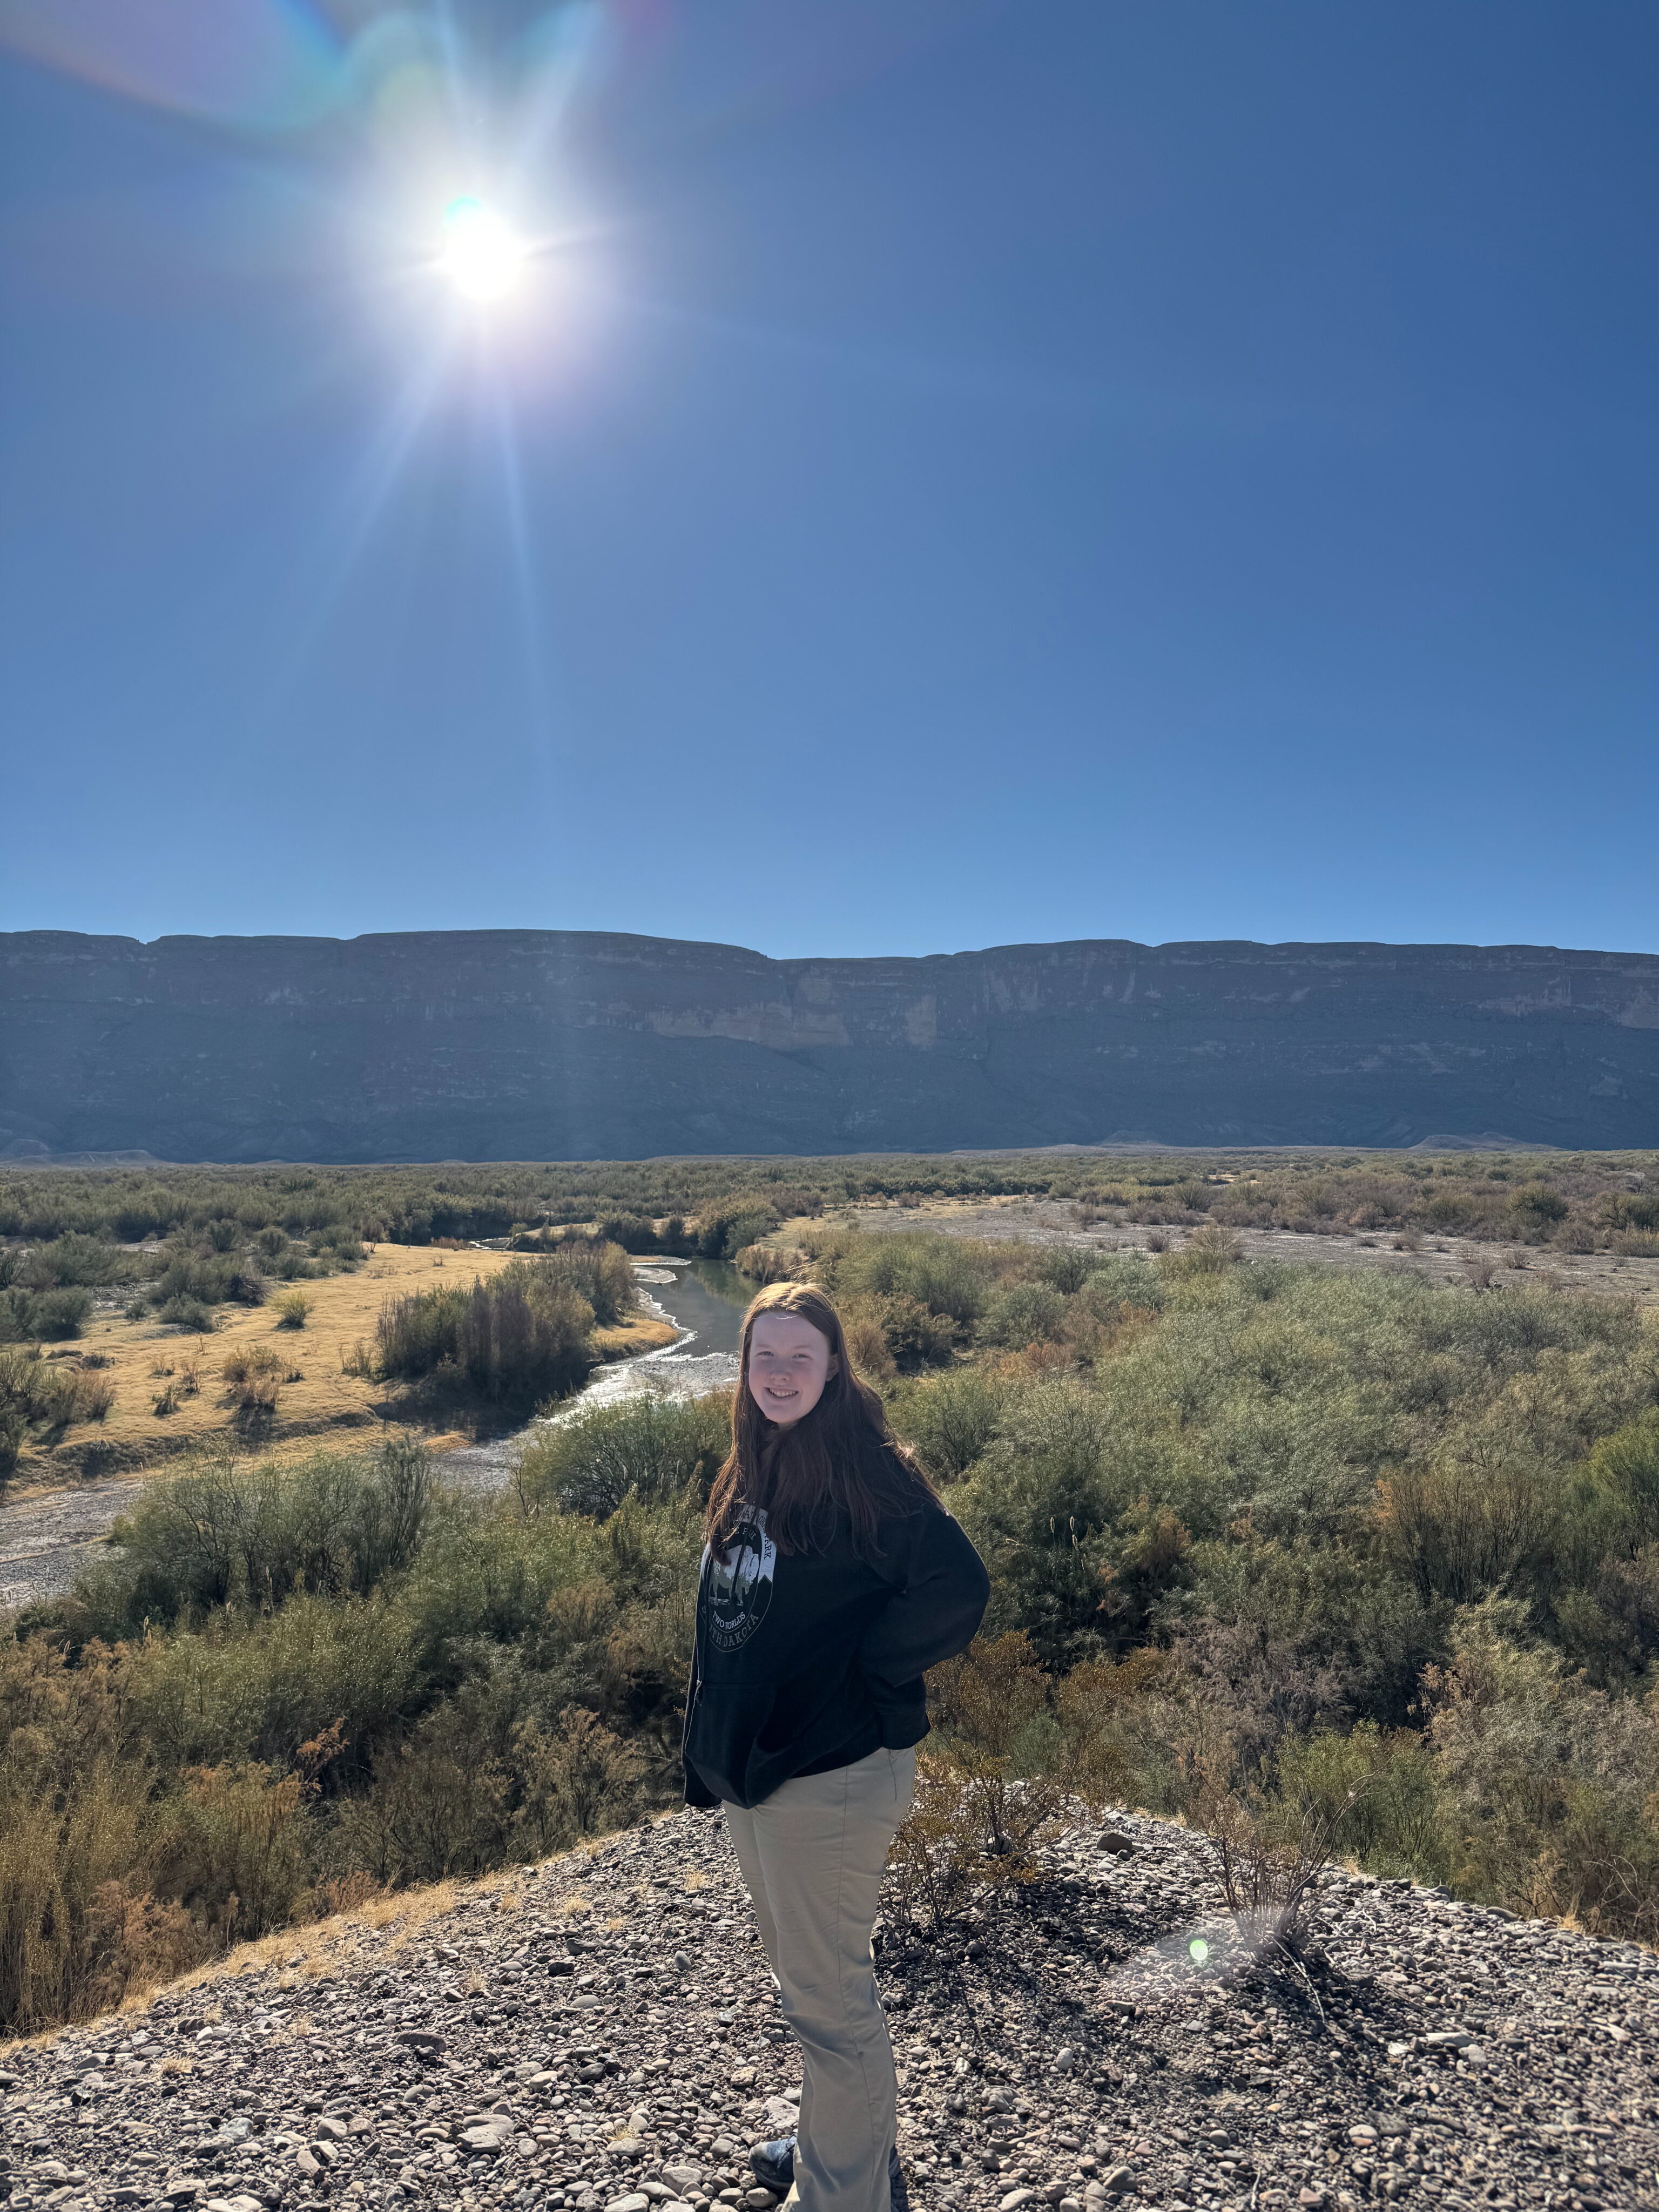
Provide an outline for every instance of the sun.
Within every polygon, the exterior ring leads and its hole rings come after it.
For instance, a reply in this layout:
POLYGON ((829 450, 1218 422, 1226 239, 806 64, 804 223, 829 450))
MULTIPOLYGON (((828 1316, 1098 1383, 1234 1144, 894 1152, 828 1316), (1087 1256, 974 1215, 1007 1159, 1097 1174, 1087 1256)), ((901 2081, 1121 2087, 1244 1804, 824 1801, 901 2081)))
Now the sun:
POLYGON ((465 195, 452 201, 445 211, 442 267, 457 290, 470 299, 486 301, 499 298, 514 289, 523 274, 526 250, 502 218, 477 198, 465 195))

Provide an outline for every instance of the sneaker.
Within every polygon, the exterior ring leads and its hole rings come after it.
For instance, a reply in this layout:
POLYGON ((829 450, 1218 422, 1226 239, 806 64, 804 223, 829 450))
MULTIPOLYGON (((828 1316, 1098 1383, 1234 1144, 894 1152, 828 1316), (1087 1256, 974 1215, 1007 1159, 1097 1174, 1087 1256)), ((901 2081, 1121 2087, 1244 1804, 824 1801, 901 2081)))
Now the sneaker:
POLYGON ((889 2170, 892 2212, 911 2212, 908 2185, 895 2148, 890 2154, 889 2170))
POLYGON ((793 2185, 796 2138, 793 2136, 764 2142, 750 2152, 750 2162, 757 2183, 780 2195, 786 2194, 793 2185))
MULTIPOLYGON (((796 2139, 793 2136, 768 2142, 750 2150, 750 2163, 759 2185, 784 2196, 793 2185, 796 2139)), ((896 2148, 890 2152, 889 2172, 892 2212, 911 2212, 908 2191, 896 2148)))

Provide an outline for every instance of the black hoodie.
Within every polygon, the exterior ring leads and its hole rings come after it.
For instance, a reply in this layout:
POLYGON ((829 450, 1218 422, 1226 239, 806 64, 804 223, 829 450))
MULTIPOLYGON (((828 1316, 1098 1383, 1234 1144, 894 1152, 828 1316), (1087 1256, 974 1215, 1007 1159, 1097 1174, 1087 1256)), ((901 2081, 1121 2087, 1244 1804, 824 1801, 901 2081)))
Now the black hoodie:
POLYGON ((883 1519, 878 1536, 882 1555, 873 1566, 856 1557, 844 1513, 824 1551, 779 1554, 767 1532, 764 1510, 744 1513, 733 1543, 718 1556, 704 1547, 699 1582, 695 1647, 683 1740, 686 1802, 710 1808, 723 1799, 753 1808, 790 1778, 849 1764, 883 1747, 899 1750, 919 1742, 928 1730, 923 1677, 927 1669, 968 1647, 988 1601, 988 1576, 958 1522, 929 1497, 915 1510, 883 1519))

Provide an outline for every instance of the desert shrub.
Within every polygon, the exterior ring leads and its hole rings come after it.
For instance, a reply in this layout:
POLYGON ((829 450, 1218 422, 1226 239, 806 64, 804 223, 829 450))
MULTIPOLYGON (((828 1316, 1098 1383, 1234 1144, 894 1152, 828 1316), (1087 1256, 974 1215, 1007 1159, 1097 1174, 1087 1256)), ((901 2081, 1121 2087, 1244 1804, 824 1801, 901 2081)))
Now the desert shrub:
POLYGON ((228 1252, 175 1249, 149 1286, 149 1296, 155 1305, 163 1310, 177 1301, 188 1301, 192 1307, 209 1308, 227 1303, 237 1303, 252 1306, 263 1304, 267 1291, 264 1276, 254 1261, 228 1252))
POLYGON ((303 1291, 291 1291, 280 1297, 276 1303, 277 1327, 283 1329, 298 1330, 305 1328, 311 1309, 311 1302, 303 1291))
POLYGON ((167 1298, 159 1308, 155 1317, 165 1325, 200 1334, 213 1332, 217 1327, 216 1317, 211 1308, 193 1297, 177 1296, 167 1298))
POLYGON ((733 1263, 740 1273, 758 1284, 764 1285, 782 1281, 807 1281, 812 1279, 812 1264, 809 1255, 798 1247, 776 1247, 758 1243, 745 1246, 736 1253, 733 1263))
POLYGON ((982 1342, 1017 1349, 1037 1340, 1054 1339, 1059 1333, 1066 1303, 1062 1292, 1046 1281, 1031 1281, 1014 1284, 994 1294, 979 1318, 978 1333, 982 1342))
POLYGON ((777 1227, 782 1216, 769 1197, 757 1192, 732 1194, 728 1191, 699 1204, 689 1236, 699 1256, 727 1260, 740 1250, 762 1241, 777 1227))
POLYGON ((649 1218, 635 1213, 607 1214, 598 1224, 598 1235, 600 1241, 614 1244, 626 1253, 638 1255, 652 1253, 660 1249, 655 1223, 649 1218))
POLYGON ((363 1866, 381 1883, 428 1881, 483 1871, 505 1855, 511 1826, 508 1779, 499 1761, 481 1751, 469 1718, 453 1704, 444 1704, 423 1715, 407 1740, 390 1749, 380 1764, 367 1796, 349 1803, 341 1818, 340 1843, 347 1862, 363 1866))
MULTIPOLYGON (((947 1316, 933 1310, 921 1300, 905 1293, 891 1292, 854 1297, 846 1303, 842 1316, 862 1331, 860 1341, 876 1340, 876 1370, 911 1373, 950 1361, 957 1336, 957 1324, 947 1316)), ((858 1364, 858 1351, 854 1347, 854 1362, 858 1364)))
POLYGON ((701 1502, 706 1502, 712 1480, 730 1443, 729 1394, 719 1393, 691 1401, 652 1391, 591 1408, 567 1419, 543 1425, 517 1452, 514 1484, 526 1500, 602 1520, 616 1511, 629 1492, 651 1501, 694 1486, 701 1502))
POLYGON ((1157 1268, 1139 1254, 1124 1253, 1098 1256, 1079 1294, 1084 1305, 1101 1319, 1117 1320, 1126 1310, 1150 1315, 1162 1310, 1170 1294, 1157 1268))
MULTIPOLYGON (((637 1304, 637 1287, 626 1252, 616 1243, 581 1239, 561 1243, 544 1263, 547 1281, 567 1289, 587 1303, 599 1326, 611 1327, 634 1311, 637 1304)), ((504 1272, 516 1277, 520 1272, 517 1266, 504 1272)))
POLYGON ((118 1247, 100 1237, 71 1231, 49 1243, 36 1247, 21 1255, 14 1279, 27 1288, 46 1291, 68 1286, 104 1286, 130 1279, 133 1272, 131 1261, 118 1247))
POLYGON ((476 1279, 470 1291, 447 1288, 414 1294, 386 1304, 378 1321, 379 1370, 383 1377, 429 1382, 495 1401, 532 1403, 567 1394, 579 1385, 592 1365, 589 1341, 595 1310, 550 1261, 518 1261, 489 1279, 476 1279))
POLYGON ((114 1528, 118 1559, 81 1581, 78 1632, 110 1638, 137 1632, 149 1622, 197 1621, 222 1608, 270 1610, 304 1589, 325 1595, 368 1592, 412 1562, 430 1525, 434 1500, 429 1463, 421 1448, 398 1438, 371 1455, 356 1458, 323 1453, 289 1468, 276 1463, 213 1460, 147 1486, 131 1513, 114 1528))
POLYGON ((243 1762, 190 1770, 157 1809, 147 1867, 158 1888, 183 1910, 216 1950, 306 1916, 311 1903, 313 1856, 307 1812, 316 1789, 303 1768, 267 1766, 243 1762))
POLYGON ((100 1373, 85 1374, 68 1361, 42 1358, 36 1348, 0 1348, 0 1483, 14 1472, 21 1449, 31 1436, 54 1437, 79 1420, 103 1419, 112 1402, 113 1392, 106 1378, 100 1373))
POLYGON ((1490 1600, 1460 1619, 1452 1665, 1428 1677, 1432 1709, 1428 1734, 1454 1808, 1453 1879, 1462 1891, 1527 1914, 1572 1915, 1592 1932, 1634 1935, 1650 1943, 1659 1933, 1659 1837, 1651 1815, 1659 1784, 1659 1692, 1613 1697, 1568 1672, 1560 1656, 1530 1636, 1523 1609, 1509 1601, 1490 1600))
POLYGON ((580 1838, 626 1824, 637 1808, 644 1765, 640 1753, 584 1707, 564 1706, 551 1730, 532 1720, 520 1723, 513 1738, 513 1762, 518 1796, 517 1825, 530 1848, 543 1854, 563 1848, 580 1838))
POLYGON ((861 1238, 845 1236, 824 1238, 813 1232, 823 1280, 838 1293, 864 1293, 872 1297, 905 1300, 963 1328, 971 1328, 987 1303, 993 1285, 1007 1272, 1024 1272, 1028 1257, 1016 1249, 981 1246, 963 1239, 908 1231, 861 1238))
POLYGON ((955 1482, 984 1454, 995 1433, 1010 1392, 1010 1385, 982 1367, 963 1366, 927 1376, 893 1395, 889 1411, 897 1432, 915 1448, 929 1474, 939 1482, 955 1482))
POLYGON ((1037 1279, 1068 1297, 1081 1290, 1097 1268, 1101 1256, 1097 1252, 1076 1246, 1062 1244, 1044 1249, 1036 1261, 1037 1279))
POLYGON ((73 1340, 81 1334, 92 1310, 91 1293, 79 1287, 33 1291, 15 1285, 0 1292, 0 1343, 20 1343, 73 1340))
POLYGON ((1524 1236, 1542 1237, 1565 1218, 1570 1210, 1568 1200, 1553 1186, 1541 1181, 1522 1185, 1508 1200, 1503 1211, 1517 1231, 1524 1236))
POLYGON ((1223 1274, 1243 1262, 1244 1255, 1240 1239, 1230 1230, 1212 1224, 1197 1229, 1181 1250, 1167 1255, 1162 1264, 1164 1273, 1175 1278, 1223 1274))
POLYGON ((153 1766, 132 1731, 118 1658, 103 1648, 85 1652, 75 1666, 42 1638, 0 1641, 0 1733, 7 1754, 0 1763, 0 2030, 21 2033, 44 2024, 87 2015, 118 2002, 137 1978, 155 1978, 193 1963, 205 1948, 181 1910, 151 1905, 142 1875, 152 1826, 153 1766))
POLYGON ((975 1643, 928 1677, 940 1727, 918 1757, 915 1800, 891 1847, 890 1909, 899 1924, 927 1937, 1001 1888, 1027 1883, 1036 1875, 1036 1849, 1056 1828, 1069 1789, 1092 1795, 1081 1771, 1062 1781, 1051 1770, 1060 1731, 1049 1710, 1050 1685, 1027 1638, 1016 1632, 975 1643))
POLYGON ((230 1401, 242 1414, 268 1414, 275 1409, 281 1385, 285 1378, 286 1362, 268 1346, 261 1346, 239 1349, 227 1357, 221 1369, 230 1401))

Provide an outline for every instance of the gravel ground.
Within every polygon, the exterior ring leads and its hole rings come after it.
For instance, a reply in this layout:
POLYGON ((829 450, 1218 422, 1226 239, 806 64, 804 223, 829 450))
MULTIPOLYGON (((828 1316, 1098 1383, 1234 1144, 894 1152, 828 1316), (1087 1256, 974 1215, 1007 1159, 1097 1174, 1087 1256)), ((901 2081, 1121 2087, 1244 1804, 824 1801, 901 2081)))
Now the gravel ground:
MULTIPOLYGON (((1203 1849, 1181 1829, 1129 1815, 1070 1832, 1046 1853, 1041 1878, 950 1938, 929 1944, 881 1935, 881 1976, 901 2070, 900 2145, 917 2208, 1216 2208, 1360 2206, 1371 2198, 1430 2207, 1601 2207, 1659 2204, 1659 1961, 1642 1951, 1462 1905, 1407 1885, 1334 1875, 1320 1905, 1307 1972, 1255 1961, 1218 1918, 1203 1849)), ((541 1866, 378 1907, 251 1948, 213 1974, 88 2026, 0 2051, 6 2123, 0 2190, 15 2212, 102 2208, 388 2206, 641 2212, 774 2201, 749 2185, 748 2146, 790 2127, 799 2073, 719 1816, 684 1810, 541 1866)))

